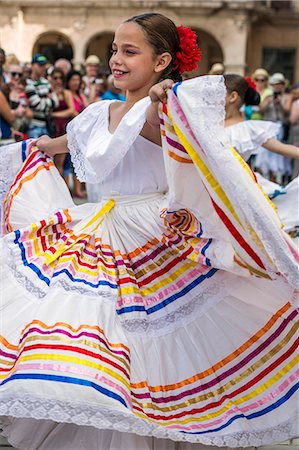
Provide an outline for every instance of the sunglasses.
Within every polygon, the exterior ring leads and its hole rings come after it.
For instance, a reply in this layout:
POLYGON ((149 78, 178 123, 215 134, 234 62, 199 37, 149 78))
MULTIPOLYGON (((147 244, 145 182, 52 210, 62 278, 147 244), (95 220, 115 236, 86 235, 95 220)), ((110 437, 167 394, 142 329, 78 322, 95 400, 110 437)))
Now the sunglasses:
POLYGON ((17 76, 21 77, 22 75, 22 73, 20 72, 11 72, 11 76, 13 77, 17 77, 17 76))
POLYGON ((264 78, 259 78, 254 80, 257 82, 263 82, 268 81, 264 78))

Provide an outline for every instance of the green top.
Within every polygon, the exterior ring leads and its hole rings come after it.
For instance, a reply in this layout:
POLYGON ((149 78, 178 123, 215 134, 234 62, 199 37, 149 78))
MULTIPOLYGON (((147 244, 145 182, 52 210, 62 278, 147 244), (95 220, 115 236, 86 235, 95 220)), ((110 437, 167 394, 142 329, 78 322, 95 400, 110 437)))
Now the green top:
MULTIPOLYGON (((263 120, 263 115, 260 111, 258 106, 256 107, 252 107, 252 111, 251 120, 263 120)), ((262 103, 264 99, 272 95, 273 95, 273 93, 272 89, 268 87, 268 88, 265 89, 261 95, 260 93, 260 103, 262 103)))

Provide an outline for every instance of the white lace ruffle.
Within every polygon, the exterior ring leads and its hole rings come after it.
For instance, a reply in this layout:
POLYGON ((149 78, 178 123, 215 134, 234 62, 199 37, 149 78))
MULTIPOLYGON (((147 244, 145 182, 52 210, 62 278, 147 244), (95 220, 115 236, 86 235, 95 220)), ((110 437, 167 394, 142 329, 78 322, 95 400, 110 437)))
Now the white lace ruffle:
POLYGON ((109 108, 113 101, 103 101, 92 104, 70 122, 67 126, 67 132, 68 146, 77 177, 81 182, 96 183, 103 182, 124 157, 141 131, 144 125, 146 117, 146 110, 150 103, 149 97, 145 97, 137 102, 122 119, 113 135, 109 133, 109 108))
MULTIPOLYGON (((225 435, 219 435, 210 433, 205 435, 192 435, 184 434, 136 417, 131 411, 125 412, 94 406, 90 404, 84 404, 75 401, 69 402, 50 399, 42 397, 25 395, 12 397, 3 395, 1 399, 0 410, 0 416, 11 416, 19 418, 31 418, 37 420, 49 420, 61 423, 71 423, 81 426, 91 426, 98 429, 112 429, 121 432, 137 434, 143 436, 153 436, 157 438, 164 438, 180 442, 200 443, 220 447, 247 447, 273 444, 291 439, 299 435, 299 408, 292 416, 287 418, 281 423, 265 428, 255 425, 253 431, 247 430, 232 433, 225 435)), ((3 435, 9 439, 8 435, 5 430, 5 420, 3 435)))
POLYGON ((166 314, 161 317, 153 319, 131 319, 121 320, 122 326, 126 331, 133 335, 140 335, 145 334, 148 336, 161 336, 174 331, 180 327, 186 326, 197 318, 205 314, 209 309, 214 307, 221 301, 225 299, 229 294, 235 284, 236 276, 232 274, 221 272, 219 271, 217 275, 213 280, 213 284, 210 284, 209 287, 193 297, 189 295, 188 301, 185 300, 182 306, 173 311, 166 314))
POLYGON ((224 136, 225 104, 226 89, 223 80, 223 76, 203 76, 192 79, 186 81, 178 87, 179 99, 187 102, 190 109, 194 115, 194 122, 199 130, 205 131, 207 124, 212 128, 217 127, 217 131, 222 132, 221 135, 224 136), (188 95, 190 91, 192 91, 192 95, 188 95), (184 89, 185 86, 188 89, 184 89))
MULTIPOLYGON (((236 275, 220 271, 213 277, 213 282, 203 288, 201 292, 193 296, 189 294, 188 299, 183 302, 178 303, 177 309, 170 311, 159 317, 142 319, 134 318, 130 320, 130 318, 120 319, 121 325, 128 333, 135 335, 145 335, 162 336, 190 323, 196 318, 201 316, 231 293, 230 292, 235 283, 236 275)), ((12 250, 5 245, 5 240, 1 241, 1 249, 4 263, 8 270, 9 275, 21 285, 26 291, 28 296, 34 300, 43 301, 49 290, 48 286, 43 288, 27 274, 23 272, 29 269, 20 269, 15 262, 12 250)), ((118 297, 111 289, 88 289, 77 284, 62 275, 58 279, 56 278, 51 281, 50 288, 60 290, 87 297, 87 299, 94 299, 116 304, 118 297)))
POLYGON ((88 143, 88 141, 91 131, 94 126, 102 130, 105 128, 106 122, 106 116, 108 115, 109 107, 112 101, 107 101, 103 102, 97 102, 90 105, 82 112, 71 121, 67 125, 66 129, 67 133, 68 148, 70 153, 76 176, 82 182, 86 181, 91 182, 91 181, 88 177, 94 177, 95 175, 93 168, 90 165, 85 155, 88 143))
POLYGON ((0 147, 0 204, 2 209, 3 200, 18 171, 21 166, 22 162, 21 153, 21 143, 16 143, 14 144, 5 145, 0 147))

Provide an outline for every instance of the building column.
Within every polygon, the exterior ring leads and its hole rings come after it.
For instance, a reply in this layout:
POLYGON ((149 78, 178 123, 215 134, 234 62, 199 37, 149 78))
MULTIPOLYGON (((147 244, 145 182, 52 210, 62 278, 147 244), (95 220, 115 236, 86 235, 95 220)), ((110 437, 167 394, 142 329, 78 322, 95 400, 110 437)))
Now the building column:
POLYGON ((76 17, 72 24, 72 29, 70 35, 73 45, 73 60, 72 62, 75 70, 80 70, 83 63, 84 63, 85 57, 86 38, 85 35, 87 31, 88 27, 86 16, 86 11, 84 10, 80 16, 76 17))
POLYGON ((247 42, 250 25, 250 22, 246 14, 241 14, 228 20, 228 26, 225 33, 221 33, 220 42, 221 42, 224 54, 224 64, 226 73, 235 73, 244 76, 246 69, 246 64, 247 42))
POLYGON ((73 48, 74 54, 72 63, 75 70, 80 70, 85 60, 85 42, 84 45, 80 39, 77 41, 73 41, 73 48))

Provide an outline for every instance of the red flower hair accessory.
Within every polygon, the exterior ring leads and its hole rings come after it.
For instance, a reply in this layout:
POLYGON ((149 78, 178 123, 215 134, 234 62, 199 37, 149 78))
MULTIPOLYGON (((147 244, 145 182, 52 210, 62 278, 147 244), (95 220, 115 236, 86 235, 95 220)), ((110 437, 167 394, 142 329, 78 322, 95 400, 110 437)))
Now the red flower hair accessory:
POLYGON ((245 77, 245 79, 247 82, 249 87, 254 88, 252 89, 256 90, 256 85, 252 79, 251 77, 245 77))
POLYGON ((197 45, 197 38, 196 33, 189 28, 181 26, 177 27, 177 28, 180 39, 180 50, 176 54, 173 68, 174 70, 179 69, 179 73, 181 74, 184 72, 190 72, 197 68, 197 62, 199 62, 201 58, 201 51, 197 45))

